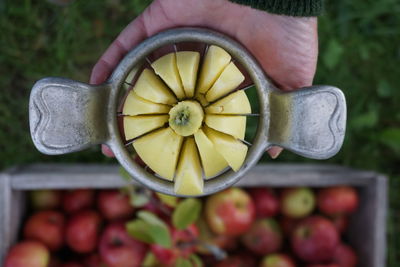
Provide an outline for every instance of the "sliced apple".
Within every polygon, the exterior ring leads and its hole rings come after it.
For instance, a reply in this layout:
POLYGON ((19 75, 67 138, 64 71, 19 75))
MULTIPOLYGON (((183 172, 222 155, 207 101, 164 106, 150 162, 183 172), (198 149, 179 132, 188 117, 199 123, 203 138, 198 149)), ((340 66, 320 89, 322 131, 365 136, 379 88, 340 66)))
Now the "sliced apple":
POLYGON ((182 195, 198 195, 203 193, 204 182, 202 178, 202 171, 200 163, 200 159, 197 150, 195 142, 193 138, 187 138, 184 143, 182 149, 180 158, 177 169, 176 176, 174 182, 174 193, 182 195))
POLYGON ((206 99, 204 94, 203 93, 199 93, 198 90, 195 95, 196 100, 200 102, 203 107, 208 105, 209 103, 206 99))
POLYGON ((132 90, 131 90, 128 95, 124 103, 123 109, 122 113, 125 115, 130 115, 130 116, 146 114, 163 114, 168 113, 171 108, 171 106, 152 102, 140 97, 132 90))
POLYGON ((153 71, 149 69, 144 69, 135 84, 133 91, 139 96, 143 98, 152 102, 172 105, 177 102, 177 100, 174 95, 165 85, 157 75, 155 75, 153 71))
POLYGON ((247 146, 240 141, 231 136, 212 129, 208 127, 204 127, 203 129, 208 137, 214 145, 215 149, 222 155, 229 165, 234 171, 238 171, 242 165, 246 157, 247 151, 248 150, 247 146))
POLYGON ((163 56, 152 63, 151 65, 154 70, 162 79, 175 94, 179 99, 184 99, 185 95, 182 84, 179 74, 176 62, 176 57, 175 53, 170 53, 164 56, 163 56))
POLYGON ((210 178, 215 176, 228 166, 228 164, 221 154, 217 151, 212 143, 201 129, 194 134, 195 141, 199 151, 202 164, 203 168, 206 178, 210 178))
POLYGON ((185 93, 186 97, 193 97, 195 89, 198 69, 200 57, 200 53, 193 51, 182 51, 176 53, 177 66, 182 83, 185 93))
POLYGON ((150 115, 148 116, 124 116, 123 121, 124 131, 126 140, 130 140, 146 133, 152 130, 159 128, 164 125, 168 121, 169 117, 168 115, 150 115))
POLYGON ((232 57, 223 49, 215 45, 211 45, 208 49, 204 59, 197 87, 198 91, 203 94, 207 92, 218 78, 224 69, 229 63, 232 57))
POLYGON ((203 110, 201 106, 197 101, 186 100, 180 102, 171 109, 169 113, 169 124, 172 129, 178 134, 184 136, 189 136, 194 134, 202 125, 204 114, 203 110))
POLYGON ((218 115, 206 114, 205 118, 205 122, 207 126, 216 130, 233 136, 236 138, 240 139, 244 139, 245 132, 246 128, 246 117, 244 116, 240 116, 218 115))
POLYGON ((206 113, 213 114, 251 114, 251 107, 248 98, 246 94, 243 90, 239 90, 239 91, 232 93, 218 101, 205 108, 206 113))
POLYGON ((244 81, 245 77, 232 61, 223 71, 219 77, 213 85, 208 91, 206 95, 206 99, 210 102, 214 101, 223 96, 229 93, 235 89, 244 81))
POLYGON ((179 156, 181 145, 183 140, 182 136, 178 135, 170 128, 166 128, 150 133, 139 138, 133 142, 133 146, 136 151, 143 161, 154 171, 159 175, 164 178, 172 181, 174 176, 179 156))

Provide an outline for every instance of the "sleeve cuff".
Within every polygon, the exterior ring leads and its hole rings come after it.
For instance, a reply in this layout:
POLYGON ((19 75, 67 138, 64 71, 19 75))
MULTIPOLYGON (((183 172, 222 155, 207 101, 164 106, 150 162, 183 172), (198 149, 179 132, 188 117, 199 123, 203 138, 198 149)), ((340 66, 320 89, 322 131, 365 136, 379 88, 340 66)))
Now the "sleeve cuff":
POLYGON ((236 3, 250 6, 254 8, 266 11, 270 13, 283 15, 308 17, 317 16, 321 14, 323 10, 323 0, 230 0, 236 3))

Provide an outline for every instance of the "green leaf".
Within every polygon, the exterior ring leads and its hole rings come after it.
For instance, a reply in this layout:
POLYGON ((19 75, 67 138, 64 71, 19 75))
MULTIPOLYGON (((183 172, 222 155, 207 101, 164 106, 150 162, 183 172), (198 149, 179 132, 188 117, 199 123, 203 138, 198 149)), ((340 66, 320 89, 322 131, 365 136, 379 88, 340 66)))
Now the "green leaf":
POLYGON ((157 244, 162 246, 168 248, 172 246, 171 235, 168 226, 161 220, 153 214, 149 212, 143 211, 137 212, 138 219, 131 221, 126 224, 128 234, 143 242, 153 244, 157 244))
POLYGON ((171 247, 172 245, 171 237, 169 229, 166 223, 165 223, 152 213, 145 211, 141 211, 137 213, 137 216, 148 224, 148 234, 152 237, 153 241, 153 243, 158 244, 164 247, 171 247))
POLYGON ((400 128, 388 128, 384 130, 379 134, 379 139, 382 143, 386 145, 392 149, 396 151, 400 151, 400 128))
POLYGON ((151 197, 151 193, 149 190, 139 187, 133 187, 132 185, 130 196, 130 203, 135 207, 142 207, 148 203, 150 201, 151 197))
POLYGON ((193 266, 189 260, 187 259, 182 258, 178 258, 175 265, 177 267, 193 267, 193 266))
POLYGON ((146 256, 145 257, 142 262, 142 266, 156 266, 157 262, 157 258, 155 256, 152 252, 147 252, 146 256))
POLYGON ((328 44, 326 49, 322 57, 322 59, 326 67, 331 70, 336 67, 339 62, 344 51, 344 49, 341 43, 340 43, 335 39, 331 39, 328 44))
POLYGON ((193 198, 189 198, 180 202, 173 212, 172 219, 173 225, 178 229, 184 229, 189 225, 195 222, 199 217, 201 211, 202 205, 201 201, 198 199, 193 198))
POLYGON ((154 243, 153 240, 152 236, 148 233, 148 225, 145 221, 141 220, 135 220, 131 221, 126 224, 126 228, 129 235, 140 241, 147 243, 154 243))
POLYGON ((190 259, 194 267, 202 267, 204 266, 202 261, 199 256, 195 254, 191 254, 189 259, 190 259))
POLYGON ((179 199, 177 197, 164 194, 157 192, 156 193, 156 194, 162 203, 163 203, 170 207, 176 207, 177 204, 179 199))

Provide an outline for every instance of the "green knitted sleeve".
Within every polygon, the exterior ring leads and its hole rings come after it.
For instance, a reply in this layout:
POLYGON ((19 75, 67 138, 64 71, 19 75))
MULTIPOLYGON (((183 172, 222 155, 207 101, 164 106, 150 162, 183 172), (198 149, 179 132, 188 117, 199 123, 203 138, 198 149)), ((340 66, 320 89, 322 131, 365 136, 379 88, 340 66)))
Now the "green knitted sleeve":
POLYGON ((301 16, 305 17, 316 16, 320 15, 323 9, 323 0, 230 0, 230 1, 245 5, 247 5, 257 9, 264 10, 270 13, 285 15, 294 16, 301 16))

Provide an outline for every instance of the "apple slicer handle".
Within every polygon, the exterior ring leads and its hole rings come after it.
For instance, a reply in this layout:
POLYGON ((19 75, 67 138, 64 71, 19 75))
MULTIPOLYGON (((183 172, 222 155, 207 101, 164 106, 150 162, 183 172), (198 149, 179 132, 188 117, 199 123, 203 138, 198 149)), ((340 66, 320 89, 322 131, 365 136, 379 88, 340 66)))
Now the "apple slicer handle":
POLYGON ((285 92, 274 90, 270 95, 270 110, 269 143, 280 146, 302 156, 315 159, 326 159, 336 154, 341 147, 344 139, 346 120, 346 104, 344 95, 340 89, 330 86, 312 86, 289 92, 285 92))
POLYGON ((106 84, 95 86, 63 78, 46 78, 36 82, 31 92, 29 106, 29 119, 31 135, 34 143, 38 150, 46 154, 52 155, 63 154, 82 150, 93 145, 103 143, 107 141, 108 135, 106 115, 108 100, 109 87, 106 84))

